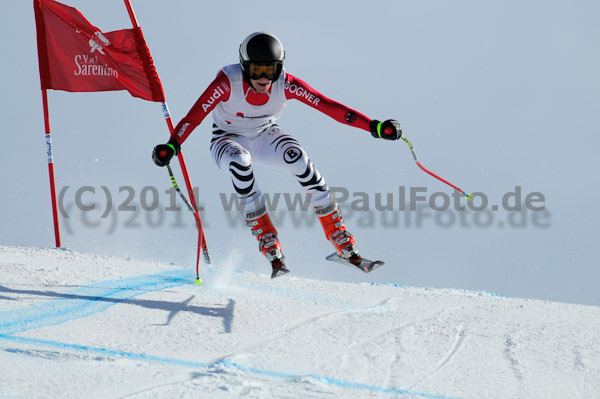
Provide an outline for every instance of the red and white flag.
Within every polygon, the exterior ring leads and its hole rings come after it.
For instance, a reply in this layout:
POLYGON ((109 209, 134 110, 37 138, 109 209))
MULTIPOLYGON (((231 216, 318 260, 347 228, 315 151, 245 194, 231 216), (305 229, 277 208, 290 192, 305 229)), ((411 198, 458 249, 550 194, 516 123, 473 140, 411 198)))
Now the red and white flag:
POLYGON ((74 92, 85 92, 126 90, 133 96, 149 101, 164 102, 164 92, 140 28, 126 29, 104 33, 94 26, 76 9, 52 0, 34 0, 37 34, 40 75, 42 89, 53 89, 74 92))

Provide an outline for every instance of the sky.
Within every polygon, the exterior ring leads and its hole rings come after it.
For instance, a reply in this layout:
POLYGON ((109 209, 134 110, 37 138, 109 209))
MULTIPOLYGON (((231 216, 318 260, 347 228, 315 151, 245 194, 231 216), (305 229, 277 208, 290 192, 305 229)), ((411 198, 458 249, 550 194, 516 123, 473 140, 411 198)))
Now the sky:
MULTIPOLYGON (((301 142, 329 185, 349 197, 341 206, 363 256, 385 260, 387 266, 368 276, 323 260, 332 251, 312 214, 279 206, 273 213, 289 268, 298 276, 317 279, 386 282, 411 286, 483 290, 504 295, 600 306, 596 200, 599 196, 596 149, 600 142, 596 115, 600 105, 600 34, 597 22, 600 6, 594 1, 509 1, 496 3, 470 1, 274 2, 132 1, 160 77, 174 121, 181 120, 221 67, 238 61, 238 45, 248 34, 262 29, 277 34, 286 49, 285 69, 327 96, 376 119, 398 119, 424 166, 469 192, 478 193, 473 204, 481 210, 464 209, 464 199, 442 211, 446 198, 453 202, 452 189, 418 169, 406 144, 373 139, 368 133, 342 125, 297 101, 290 102, 278 124, 301 142), (378 211, 375 207, 390 197, 394 210, 378 211), (413 192, 415 210, 400 211, 413 192), (515 208, 518 193, 521 211, 505 210, 502 203, 515 208)), ((192 215, 175 211, 167 172, 151 163, 151 149, 169 138, 160 105, 131 97, 126 92, 78 93, 48 92, 57 186, 64 194, 61 205, 69 217, 61 217, 62 245, 76 251, 170 262, 194 267, 196 236, 192 215), (94 211, 84 211, 76 203, 78 191, 80 203, 98 205, 94 211)), ((9 1, 0 17, 0 39, 3 51, 1 112, 4 123, 4 171, 0 178, 0 245, 52 247, 54 243, 32 2, 9 1)), ((244 254, 243 270, 268 273, 268 265, 258 252, 256 243, 236 212, 227 211, 222 200, 232 193, 230 178, 213 164, 208 150, 211 121, 208 117, 182 146, 193 184, 197 186, 212 258, 224 258, 234 247, 244 254)), ((131 27, 123 1, 90 2, 82 0, 65 2, 78 10, 104 32, 131 27)), ((263 192, 292 196, 301 191, 293 176, 259 166, 254 170, 263 192)))

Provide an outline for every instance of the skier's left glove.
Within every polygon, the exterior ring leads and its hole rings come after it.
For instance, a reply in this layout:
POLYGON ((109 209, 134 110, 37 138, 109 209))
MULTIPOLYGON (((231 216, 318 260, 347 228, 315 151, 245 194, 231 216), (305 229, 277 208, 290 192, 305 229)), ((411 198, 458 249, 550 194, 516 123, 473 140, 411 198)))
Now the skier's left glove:
POLYGON ((179 143, 175 139, 171 139, 165 144, 161 144, 154 147, 152 154, 152 158, 155 164, 159 166, 163 167, 169 164, 173 156, 179 154, 181 148, 179 143))
POLYGON ((397 120, 390 119, 383 122, 376 120, 371 120, 369 125, 372 136, 376 138, 380 138, 388 140, 399 140, 402 136, 402 129, 400 124, 397 120))

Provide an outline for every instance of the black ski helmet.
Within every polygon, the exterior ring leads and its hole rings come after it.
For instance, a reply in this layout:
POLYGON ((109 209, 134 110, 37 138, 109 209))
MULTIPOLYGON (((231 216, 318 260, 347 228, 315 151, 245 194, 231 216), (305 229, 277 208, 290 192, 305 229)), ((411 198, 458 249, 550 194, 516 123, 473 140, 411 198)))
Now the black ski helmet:
POLYGON ((280 76, 285 56, 285 52, 281 42, 275 35, 265 32, 256 32, 248 36, 241 44, 239 50, 240 65, 245 78, 249 80, 249 73, 248 71, 250 63, 263 64, 276 64, 277 68, 273 81, 276 81, 280 76))

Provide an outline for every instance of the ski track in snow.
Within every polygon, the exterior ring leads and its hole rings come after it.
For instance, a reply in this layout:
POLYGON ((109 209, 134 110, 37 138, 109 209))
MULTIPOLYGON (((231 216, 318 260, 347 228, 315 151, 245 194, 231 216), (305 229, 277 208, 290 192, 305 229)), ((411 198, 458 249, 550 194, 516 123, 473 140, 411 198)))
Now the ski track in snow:
MULTIPOLYGON (((451 399, 473 397, 498 397, 545 398, 558 387, 540 387, 530 376, 543 375, 554 367, 565 370, 561 357, 568 356, 574 375, 583 375, 581 383, 586 392, 600 392, 600 350, 589 342, 600 343, 597 338, 573 344, 564 341, 571 335, 567 311, 557 313, 566 322, 555 327, 561 333, 549 340, 567 344, 561 356, 548 361, 522 356, 527 352, 543 351, 545 347, 535 348, 536 339, 551 331, 551 321, 540 320, 541 332, 528 326, 528 317, 504 320, 515 325, 493 335, 495 319, 514 308, 526 310, 537 303, 466 291, 421 289, 385 284, 331 283, 331 287, 341 287, 357 294, 344 296, 315 286, 328 283, 288 277, 273 281, 265 277, 235 270, 230 261, 221 273, 206 269, 207 283, 202 287, 194 287, 190 269, 164 270, 145 275, 117 279, 122 264, 105 273, 108 278, 85 285, 60 280, 56 271, 50 266, 36 270, 54 270, 47 284, 25 283, 19 278, 8 284, 0 284, 0 351, 16 359, 33 359, 61 363, 65 361, 113 365, 118 361, 134 362, 132 366, 143 364, 181 368, 189 373, 185 377, 175 372, 153 381, 131 386, 123 398, 148 397, 207 389, 219 397, 298 397, 354 397, 451 399), (163 356, 127 349, 70 342, 68 333, 51 340, 48 336, 56 326, 88 320, 122 306, 143 311, 159 311, 148 325, 173 328, 172 323, 187 315, 203 323, 214 319, 213 331, 198 331, 193 339, 214 338, 249 328, 249 337, 217 350, 212 360, 196 361, 178 356, 163 356), (265 301, 265 311, 286 312, 289 306, 305 306, 315 313, 298 311, 293 317, 273 323, 273 328, 261 337, 252 323, 254 309, 246 307, 258 301, 265 301), (493 362, 490 379, 479 384, 467 380, 452 386, 453 375, 474 374, 487 367, 485 358, 480 365, 464 363, 471 350, 485 351, 489 345, 498 347, 497 354, 489 352, 493 362), (377 383, 367 383, 361 374, 347 372, 367 366, 377 383), (372 290, 378 294, 379 300, 362 300, 361 295, 372 290), (505 382, 513 379, 509 386, 495 386, 495 374, 505 382), (270 396, 264 390, 276 385, 280 391, 270 396), (150 299, 160 293, 176 300, 150 299), (490 305, 479 305, 478 297, 489 298, 490 305), (236 323, 236 312, 248 312, 236 323), (313 337, 323 341, 313 348, 311 342, 313 337), (463 386, 467 383, 478 388, 478 393, 463 386), (287 349, 286 341, 297 347, 287 349), (282 347, 290 353, 278 354, 282 347), (199 295, 204 306, 197 305, 199 295), (432 302, 432 295, 442 299, 432 302), (292 368, 295 359, 301 364, 292 368), (486 313, 496 315, 488 319, 486 313)), ((96 266, 96 257, 38 249, 14 249, 0 246, 0 255, 16 253, 15 258, 33 258, 32 265, 44 264, 36 257, 55 255, 54 262, 87 262, 86 267, 96 266)), ((25 278, 34 267, 26 262, 0 260, 0 267, 25 278)), ((0 384, 0 397, 21 397, 9 392, 0 384)), ((28 390, 23 397, 52 397, 28 390)), ((577 307, 590 310, 590 315, 600 315, 599 308, 577 307)), ((576 389, 565 389, 575 397, 594 397, 577 395, 576 389)))
MULTIPOLYGON (((213 369, 221 367, 242 371, 246 373, 287 380, 309 379, 326 385, 388 394, 435 399, 455 399, 449 396, 436 395, 399 388, 392 388, 366 384, 315 374, 299 375, 249 367, 245 365, 223 359, 210 363, 188 361, 178 359, 76 344, 17 336, 16 334, 43 327, 56 325, 102 312, 113 306, 149 292, 158 291, 190 283, 189 270, 183 269, 127 279, 109 280, 81 287, 63 294, 57 292, 13 289, 0 286, 0 292, 47 297, 52 300, 30 308, 0 312, 0 340, 8 342, 40 347, 79 352, 100 356, 98 359, 109 357, 118 358, 198 369, 213 369)), ((335 314, 351 312, 361 312, 365 309, 347 309, 353 306, 347 303, 335 303, 335 299, 311 295, 304 292, 282 289, 275 287, 250 285, 242 283, 237 287, 257 290, 302 299, 309 299, 319 302, 325 302, 346 308, 299 321, 282 329, 276 337, 283 338, 291 331, 299 327, 304 327, 335 314)), ((12 349, 4 349, 10 352, 29 356, 49 358, 66 356, 58 352, 12 349)), ((231 331, 231 321, 226 312, 222 315, 225 333, 231 331)), ((169 309, 170 313, 165 325, 175 316, 177 309, 169 309)), ((218 316, 218 310, 208 310, 200 314, 218 316)), ((182 303, 182 307, 187 307, 193 296, 182 303)), ((139 393, 134 393, 126 396, 134 396, 139 393)), ((150 391, 155 388, 138 392, 150 391)))

